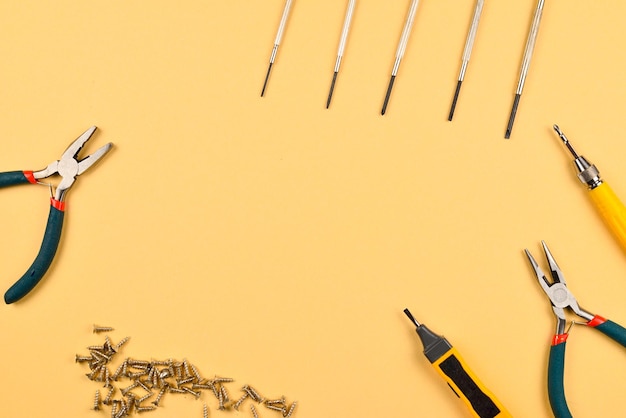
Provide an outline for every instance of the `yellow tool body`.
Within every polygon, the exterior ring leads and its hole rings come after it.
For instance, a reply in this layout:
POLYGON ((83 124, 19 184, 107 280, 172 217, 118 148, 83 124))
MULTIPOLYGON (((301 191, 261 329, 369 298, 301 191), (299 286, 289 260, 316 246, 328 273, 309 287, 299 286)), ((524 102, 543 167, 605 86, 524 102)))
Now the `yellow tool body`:
POLYGON ((577 176, 582 183, 587 185, 590 197, 604 221, 616 238, 626 252, 626 208, 607 183, 601 179, 599 171, 596 166, 592 164, 583 156, 578 154, 574 149, 567 138, 557 125, 554 125, 554 129, 565 144, 570 152, 574 157, 573 162, 577 172, 577 176))
POLYGON ((417 333, 424 347, 424 354, 431 364, 457 396, 464 402, 473 417, 480 418, 508 418, 513 417, 495 396, 481 381, 469 367, 456 349, 443 337, 434 333, 424 325, 416 321, 409 311, 405 308, 404 312, 415 325, 417 333))
POLYGON ((606 182, 603 182, 595 188, 589 190, 590 197, 606 224, 611 230, 625 251, 626 249, 626 208, 606 182))
POLYGON ((456 349, 452 347, 443 355, 432 364, 435 369, 455 393, 465 404, 473 416, 478 418, 493 417, 503 418, 512 417, 511 415, 491 391, 484 385, 473 371, 472 371, 456 349))

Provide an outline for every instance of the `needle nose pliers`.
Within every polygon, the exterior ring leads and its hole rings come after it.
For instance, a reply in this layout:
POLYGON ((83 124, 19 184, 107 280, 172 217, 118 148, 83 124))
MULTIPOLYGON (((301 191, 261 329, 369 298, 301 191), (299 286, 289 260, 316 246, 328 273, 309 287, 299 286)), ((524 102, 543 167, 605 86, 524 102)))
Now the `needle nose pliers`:
POLYGON ((50 163, 45 169, 38 171, 14 171, 0 173, 0 188, 20 184, 42 184, 40 180, 57 174, 62 178, 51 198, 50 211, 42 244, 38 254, 31 266, 26 272, 4 295, 5 302, 9 304, 20 300, 38 284, 50 266, 56 253, 60 239, 64 217, 66 193, 74 183, 77 176, 85 172, 111 149, 112 143, 106 144, 90 155, 80 160, 76 159, 84 145, 91 137, 97 128, 93 126, 86 131, 70 144, 59 160, 50 163))
POLYGON ((569 334, 566 325, 565 309, 568 308, 580 317, 586 320, 585 325, 597 329, 626 348, 626 329, 616 323, 591 313, 580 307, 575 297, 570 291, 567 286, 562 272, 544 241, 541 242, 549 265, 553 282, 549 281, 529 251, 525 250, 526 255, 543 290, 551 301, 552 308, 557 318, 557 332, 553 338, 549 356, 548 373, 548 391, 551 407, 556 418, 572 418, 566 401, 563 384, 565 349, 566 340, 569 334))

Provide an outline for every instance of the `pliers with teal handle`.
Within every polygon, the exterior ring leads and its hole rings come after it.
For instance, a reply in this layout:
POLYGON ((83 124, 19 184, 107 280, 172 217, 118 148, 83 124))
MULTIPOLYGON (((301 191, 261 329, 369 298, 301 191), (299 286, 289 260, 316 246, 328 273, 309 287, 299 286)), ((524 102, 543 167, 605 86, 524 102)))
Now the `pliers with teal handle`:
POLYGON ((549 356, 548 373, 548 394, 552 410, 556 418, 571 418, 572 416, 567 404, 564 389, 563 379, 564 371, 565 348, 569 330, 566 330, 567 320, 565 316, 565 309, 568 308, 586 321, 585 325, 597 329, 626 348, 626 329, 614 322, 597 315, 591 313, 580 307, 576 299, 567 286, 562 272, 551 253, 544 241, 541 241, 550 270, 553 281, 549 281, 527 248, 525 252, 533 268, 539 283, 551 302, 552 307, 557 319, 557 329, 556 334, 553 338, 549 356))
POLYGON ((106 144, 90 155, 78 161, 77 157, 84 145, 91 137, 96 130, 95 126, 90 128, 71 143, 60 159, 49 164, 45 169, 38 171, 16 171, 0 173, 0 188, 21 184, 43 184, 39 180, 58 174, 61 178, 51 199, 50 211, 42 244, 38 254, 31 266, 26 272, 5 294, 4 299, 7 304, 18 301, 31 291, 39 282, 48 270, 55 256, 60 240, 66 206, 65 199, 66 193, 74 183, 77 176, 85 172, 111 149, 112 143, 106 144))

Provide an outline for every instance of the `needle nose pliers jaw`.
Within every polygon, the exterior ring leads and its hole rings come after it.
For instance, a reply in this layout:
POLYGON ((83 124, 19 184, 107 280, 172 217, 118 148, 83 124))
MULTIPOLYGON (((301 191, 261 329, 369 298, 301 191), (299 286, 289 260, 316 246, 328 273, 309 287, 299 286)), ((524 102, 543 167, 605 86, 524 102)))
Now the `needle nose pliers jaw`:
POLYGON ((20 184, 41 184, 39 180, 55 175, 59 175, 61 179, 51 200, 50 211, 46 228, 40 250, 32 265, 26 272, 4 295, 5 302, 9 304, 18 301, 31 291, 43 277, 53 261, 60 239, 64 217, 65 207, 65 197, 67 192, 75 182, 75 178, 87 170, 111 149, 112 143, 106 144, 90 155, 80 160, 77 157, 84 145, 91 137, 97 128, 93 126, 86 131, 70 144, 59 160, 51 162, 45 169, 38 171, 16 171, 0 173, 0 188, 20 184))
POLYGON ((566 330, 566 322, 565 309, 569 309, 586 321, 584 324, 601 332, 626 348, 626 329, 614 322, 593 314, 580 307, 575 297, 568 288, 562 272, 551 253, 546 244, 542 241, 543 248, 550 270, 552 281, 548 280, 537 262, 526 248, 525 253, 532 267, 540 285, 548 297, 557 320, 556 333, 553 338, 549 356, 548 373, 548 395, 553 412, 556 418, 572 418, 566 401, 563 384, 565 352, 566 341, 569 334, 566 330))

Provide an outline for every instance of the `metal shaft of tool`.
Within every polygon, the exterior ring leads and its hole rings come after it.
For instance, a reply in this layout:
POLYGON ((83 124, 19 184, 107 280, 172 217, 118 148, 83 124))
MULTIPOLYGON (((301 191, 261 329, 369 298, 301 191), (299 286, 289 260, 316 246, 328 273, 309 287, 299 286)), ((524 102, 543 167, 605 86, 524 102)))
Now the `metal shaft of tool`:
POLYGON ((575 159, 579 159, 580 157, 571 144, 568 139, 565 135, 561 130, 557 124, 553 125, 553 128, 567 147, 568 149, 574 157, 575 159))
POLYGON ((576 169, 578 179, 584 184, 586 184, 589 189, 592 190, 600 186, 603 182, 598 169, 595 165, 590 162, 583 156, 578 154, 573 147, 568 139, 558 126, 556 124, 552 126, 574 158, 573 164, 576 169))
POLYGON ((270 57, 269 64, 261 94, 261 97, 263 97, 265 92, 271 71, 272 66, 275 61, 278 49, 282 39, 293 0, 287 0, 285 5, 278 29, 271 55, 270 57))
POLYGON ((538 0, 537 6, 530 30, 528 36, 521 67, 518 84, 516 91, 514 102, 504 138, 509 139, 511 134, 517 110, 524 86, 529 69, 535 45, 541 19, 545 0, 538 0))
POLYGON ((334 72, 328 96, 326 106, 327 110, 329 108, 338 74, 345 49, 355 7, 356 3, 356 0, 349 0, 345 17, 342 31, 338 48, 337 57, 334 69, 334 72))
POLYGON ((466 41, 462 57, 462 62, 461 67, 453 100, 449 114, 448 120, 451 121, 453 117, 461 87, 461 85, 464 79, 470 59, 477 32, 480 19, 484 4, 484 0, 477 0, 473 15, 472 20, 466 41))
POLYGON ((394 64, 392 69, 391 76, 385 97, 381 114, 384 115, 388 104, 393 86, 400 64, 405 52, 410 34, 413 26, 414 20, 419 2, 419 0, 412 0, 403 30, 400 39, 396 53, 394 64))
POLYGON ((416 327, 420 327, 421 325, 413 316, 407 307, 403 312, 405 313, 407 317, 411 320, 416 327))

